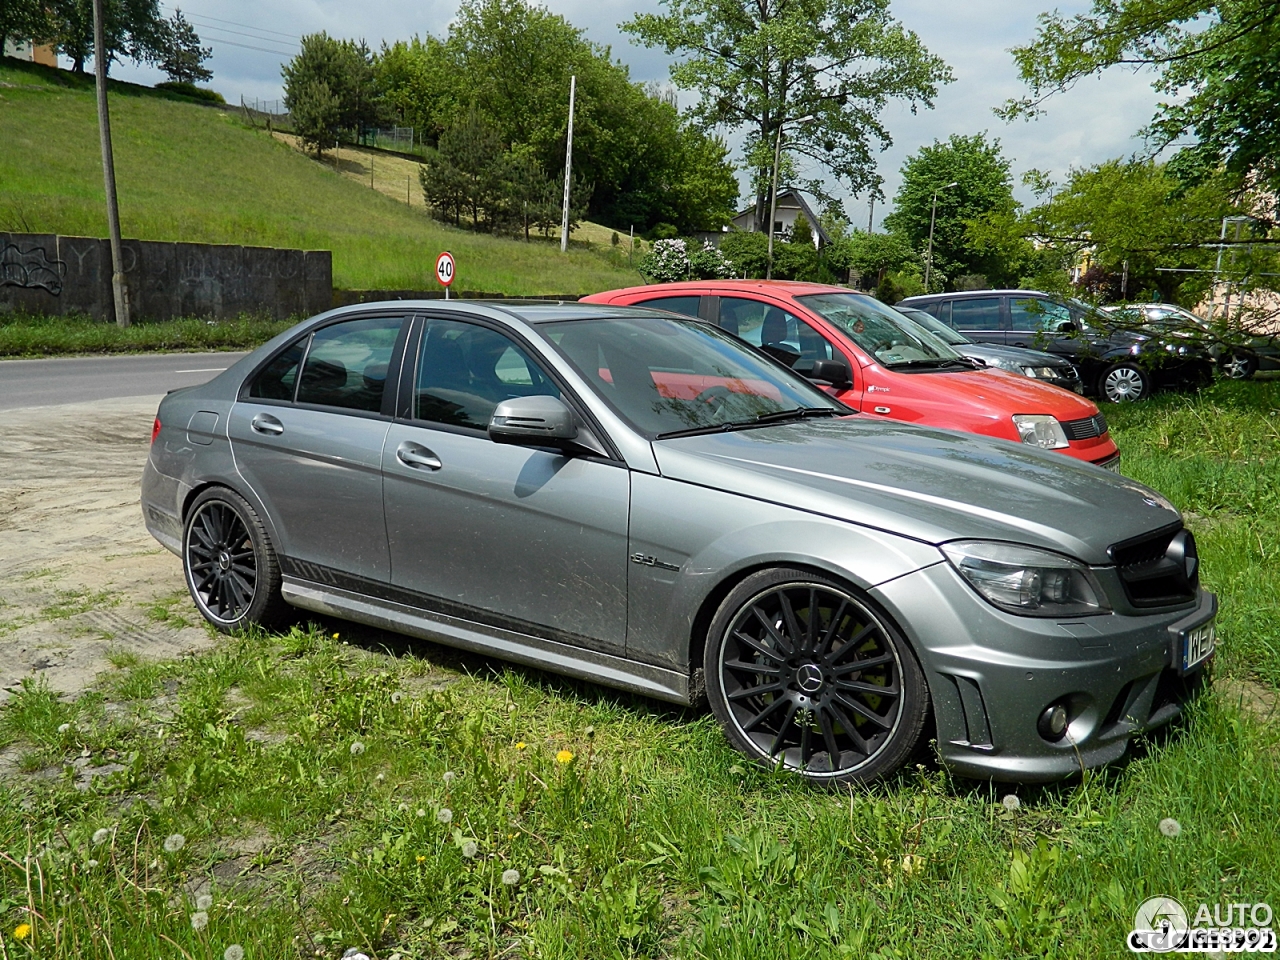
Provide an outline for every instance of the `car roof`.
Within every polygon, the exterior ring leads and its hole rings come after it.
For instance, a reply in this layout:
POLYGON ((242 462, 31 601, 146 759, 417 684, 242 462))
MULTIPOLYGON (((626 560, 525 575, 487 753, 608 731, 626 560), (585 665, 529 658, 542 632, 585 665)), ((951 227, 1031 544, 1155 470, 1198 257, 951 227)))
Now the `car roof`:
POLYGON ((653 293, 657 296, 700 295, 711 289, 717 294, 738 292, 771 294, 776 296, 791 297, 822 293, 843 293, 870 296, 864 292, 841 286, 811 282, 779 280, 701 280, 636 286, 603 292, 610 296, 617 296, 645 292, 653 293))
POLYGON ((674 318, 674 314, 653 308, 569 301, 529 300, 459 300, 407 300, 369 301, 342 307, 323 315, 326 321, 354 313, 395 311, 402 312, 428 312, 437 316, 443 313, 455 313, 461 316, 493 316, 503 314, 533 324, 567 320, 621 318, 628 316, 659 316, 674 318))
POLYGON ((898 303, 909 304, 929 302, 942 299, 977 298, 996 296, 1027 296, 1052 297, 1056 295, 1044 291, 1024 289, 1003 288, 995 289, 964 291, 957 291, 945 293, 917 295, 905 298, 898 303))

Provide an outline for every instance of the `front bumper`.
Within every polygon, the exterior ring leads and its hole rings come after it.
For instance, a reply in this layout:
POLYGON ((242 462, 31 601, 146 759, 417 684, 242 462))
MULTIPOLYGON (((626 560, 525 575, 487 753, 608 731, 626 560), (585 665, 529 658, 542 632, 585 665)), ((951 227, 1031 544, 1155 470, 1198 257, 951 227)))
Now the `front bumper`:
POLYGON ((880 586, 871 594, 886 606, 911 640, 927 677, 937 725, 938 753, 953 773, 974 778, 1026 782, 1051 781, 1122 758, 1133 735, 1170 723, 1204 683, 1204 666, 1185 677, 1178 675, 1173 652, 1178 631, 1215 616, 1216 596, 1201 589, 1195 603, 1156 613, 1116 613, 1062 620, 1013 616, 986 604, 945 561, 880 586), (1067 703, 1070 719, 1067 735, 1052 743, 1038 734, 1036 720, 1048 705, 1059 702, 1067 703))

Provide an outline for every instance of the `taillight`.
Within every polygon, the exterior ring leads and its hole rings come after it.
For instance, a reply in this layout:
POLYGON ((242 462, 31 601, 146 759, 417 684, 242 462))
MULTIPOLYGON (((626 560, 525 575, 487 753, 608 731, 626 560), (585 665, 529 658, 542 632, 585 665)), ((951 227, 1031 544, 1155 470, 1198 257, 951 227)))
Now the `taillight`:
POLYGON ((153 445, 161 429, 162 425, 160 420, 157 416, 154 421, 151 438, 151 442, 153 445))

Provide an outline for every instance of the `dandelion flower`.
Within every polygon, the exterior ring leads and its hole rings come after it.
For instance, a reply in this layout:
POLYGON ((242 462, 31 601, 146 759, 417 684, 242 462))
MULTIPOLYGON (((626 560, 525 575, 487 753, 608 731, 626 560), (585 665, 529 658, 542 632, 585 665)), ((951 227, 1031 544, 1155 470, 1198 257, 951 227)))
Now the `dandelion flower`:
POLYGON ((445 771, 443 775, 443 779, 446 785, 452 784, 452 783, 456 778, 456 774, 452 771, 445 771))
POLYGON ((523 751, 527 748, 527 744, 523 741, 520 741, 515 744, 517 750, 523 751))
POLYGON ((87 866, 89 869, 93 869, 99 866, 99 861, 95 859, 91 859, 87 861, 87 866))
POLYGON ((368 956, 356 948, 352 947, 347 949, 342 956, 342 960, 369 960, 368 956))
POLYGON ((416 812, 416 817, 422 818, 426 816, 426 811, 422 808, 418 808, 416 812))
POLYGON ((585 735, 588 739, 592 739, 595 734, 595 730, 593 726, 587 726, 584 731, 585 735))
POLYGON ((355 741, 350 746, 350 753, 354 758, 365 753, 366 747, 364 743, 360 741, 355 741))
POLYGON ((71 729, 71 723, 63 723, 57 728, 58 734, 64 734, 68 733, 71 729))
POLYGON ((461 853, 466 859, 471 859, 477 856, 478 852, 478 844, 473 840, 466 840, 461 847, 461 853))
POLYGON ((1018 811, 1021 805, 1018 797, 1012 793, 1004 796, 1001 802, 1004 809, 1011 813, 1018 811))
POLYGON ((163 849, 169 853, 175 853, 181 850, 185 846, 186 838, 181 834, 176 833, 166 837, 163 843, 163 849))
POLYGON ((108 841, 111 837, 111 829, 103 827, 95 831, 92 837, 92 841, 93 845, 97 846, 108 841))
POLYGON ((1179 822, 1171 818, 1163 818, 1159 824, 1159 830, 1164 836, 1172 838, 1177 837, 1181 832, 1181 826, 1179 822))
POLYGON ((223 955, 223 960, 244 960, 245 954, 244 948, 237 943, 227 947, 223 955))
POLYGON ((400 691, 396 691, 392 693, 390 698, 392 703, 395 704, 399 703, 403 697, 403 693, 400 691))
POLYGON ((336 640, 337 639, 339 639, 340 635, 340 634, 336 632, 332 634, 332 638, 336 640))
POLYGON ((439 823, 447 825, 452 822, 453 816, 452 810, 448 808, 442 808, 436 812, 436 818, 439 823))
POLYGON ((385 774, 380 772, 375 777, 376 782, 381 782, 385 780, 385 774))
POLYGON ((403 802, 398 805, 398 810, 403 813, 408 812, 409 808, 408 804, 403 802))
POLYGON ((425 862, 426 858, 424 855, 419 855, 415 858, 417 863, 421 863, 425 862))
POLYGON ((15 927, 13 934, 16 939, 20 940, 24 940, 30 936, 32 928, 30 924, 24 923, 15 927))
POLYGON ((198 932, 203 930, 208 926, 209 918, 207 912, 201 911, 192 914, 190 920, 193 930, 198 932))
POLYGON ((568 764, 573 760, 574 755, 570 750, 563 749, 558 751, 555 758, 557 763, 564 764, 568 764))
POLYGON ((515 869, 506 869, 501 876, 501 880, 504 885, 513 886, 519 883, 520 877, 519 871, 515 869))
POLYGON ((196 908, 201 911, 206 911, 212 907, 213 903, 213 897, 208 894, 203 894, 196 898, 196 908))

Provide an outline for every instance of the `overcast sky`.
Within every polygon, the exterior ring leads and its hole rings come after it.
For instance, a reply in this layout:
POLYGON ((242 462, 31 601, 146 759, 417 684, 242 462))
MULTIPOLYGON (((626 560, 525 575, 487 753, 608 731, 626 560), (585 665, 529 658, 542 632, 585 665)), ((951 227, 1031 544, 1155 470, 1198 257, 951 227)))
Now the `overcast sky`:
MULTIPOLYGON (((984 130, 1000 139, 1018 177, 1033 166, 1060 176, 1074 165, 1085 165, 1143 149, 1135 134, 1149 119, 1157 100, 1146 75, 1115 70, 1051 101, 1047 115, 1033 122, 1003 123, 990 109, 1022 91, 1008 49, 1032 37, 1038 11, 1053 4, 1048 0, 893 0, 892 12, 953 68, 955 81, 941 91, 934 109, 912 115, 908 109, 891 106, 885 116, 895 144, 880 156, 885 194, 892 199, 903 160, 922 146, 955 133, 970 134, 984 130)), ((270 99, 281 97, 280 65, 291 57, 302 34, 324 30, 337 37, 363 38, 375 49, 383 42, 427 33, 443 36, 457 9, 456 0, 201 0, 161 0, 166 14, 179 4, 214 54, 208 65, 214 72, 212 86, 234 104, 242 97, 270 99)), ((615 56, 628 65, 635 80, 666 82, 668 61, 662 53, 631 44, 617 26, 638 11, 659 10, 656 0, 549 0, 545 5, 585 30, 590 40, 611 46, 615 56)), ((125 65, 117 66, 112 75, 149 84, 165 78, 155 70, 125 65)), ((854 223, 866 226, 866 198, 849 198, 845 206, 854 223)), ((1066 14, 1087 8, 1088 0, 1058 0, 1056 6, 1066 14)), ((1029 199, 1026 189, 1018 188, 1019 199, 1029 199)))

